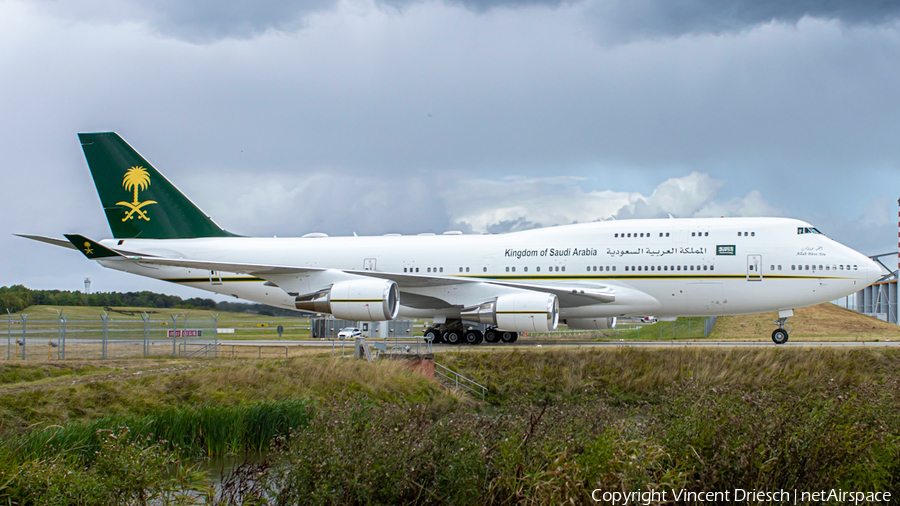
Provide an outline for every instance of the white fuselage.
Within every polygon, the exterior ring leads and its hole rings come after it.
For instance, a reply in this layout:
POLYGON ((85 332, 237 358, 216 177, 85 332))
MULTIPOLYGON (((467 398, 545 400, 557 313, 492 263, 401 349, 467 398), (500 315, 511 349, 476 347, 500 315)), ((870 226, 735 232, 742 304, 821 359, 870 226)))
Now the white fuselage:
POLYGON ((258 264, 329 269, 330 276, 274 281, 272 277, 146 264, 119 260, 100 260, 104 266, 279 307, 294 309, 294 294, 322 288, 321 284, 353 274, 345 271, 376 271, 389 279, 392 274, 443 280, 430 287, 428 283, 401 283, 400 315, 410 317, 458 316, 459 309, 517 289, 490 283, 494 281, 563 287, 609 287, 616 292, 615 302, 568 304, 560 302, 560 319, 654 315, 662 317, 742 314, 791 309, 828 301, 856 292, 880 278, 881 268, 867 257, 813 230, 807 222, 782 218, 713 218, 705 219, 662 219, 594 222, 495 235, 444 235, 290 238, 213 238, 158 240, 103 240, 103 246, 140 254, 218 262, 258 264), (439 299, 449 307, 434 309, 411 301, 439 299), (451 283, 456 279, 484 282, 451 283), (284 287, 289 280, 294 288, 284 287))

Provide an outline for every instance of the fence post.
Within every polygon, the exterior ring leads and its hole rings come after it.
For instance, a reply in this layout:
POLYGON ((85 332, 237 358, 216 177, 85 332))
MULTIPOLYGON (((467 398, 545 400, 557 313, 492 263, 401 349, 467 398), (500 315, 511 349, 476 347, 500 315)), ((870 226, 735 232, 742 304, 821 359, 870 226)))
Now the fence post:
POLYGON ((187 318, 185 314, 181 314, 183 322, 182 327, 182 341, 183 343, 182 356, 187 356, 187 333, 185 332, 187 329, 187 318))
POLYGON ((692 338, 691 331, 691 319, 689 316, 688 321, 688 339, 692 338))
POLYGON ((149 356, 149 315, 145 311, 141 316, 143 323, 143 356, 149 356))
POLYGON ((108 313, 104 312, 101 316, 102 320, 102 359, 107 359, 107 352, 108 330, 108 313))
POLYGON ((179 315, 175 314, 170 315, 173 320, 172 346, 173 346, 172 356, 174 357, 177 356, 177 348, 176 350, 177 343, 177 339, 176 335, 177 331, 177 321, 179 315))
POLYGON ((11 360, 10 359, 11 336, 11 313, 9 309, 7 307, 8 318, 8 322, 7 343, 7 361, 11 360))
POLYGON ((217 358, 218 342, 218 325, 217 320, 219 313, 216 313, 216 314, 212 316, 214 321, 214 358, 217 358))
POLYGON ((22 333, 22 360, 25 361, 26 345, 26 325, 28 314, 21 314, 23 328, 22 333))
POLYGON ((62 336, 60 346, 59 354, 61 355, 61 359, 65 361, 66 341, 66 332, 67 318, 67 314, 63 314, 61 320, 62 318, 62 336))

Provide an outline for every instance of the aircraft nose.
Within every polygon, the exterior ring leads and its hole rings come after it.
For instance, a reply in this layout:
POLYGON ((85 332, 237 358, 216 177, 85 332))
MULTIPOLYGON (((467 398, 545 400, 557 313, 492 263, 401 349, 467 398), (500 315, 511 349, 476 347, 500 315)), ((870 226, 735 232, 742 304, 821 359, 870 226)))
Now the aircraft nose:
POLYGON ((867 258, 863 265, 866 270, 866 280, 868 285, 875 283, 883 277, 885 273, 883 267, 879 264, 871 259, 867 258))

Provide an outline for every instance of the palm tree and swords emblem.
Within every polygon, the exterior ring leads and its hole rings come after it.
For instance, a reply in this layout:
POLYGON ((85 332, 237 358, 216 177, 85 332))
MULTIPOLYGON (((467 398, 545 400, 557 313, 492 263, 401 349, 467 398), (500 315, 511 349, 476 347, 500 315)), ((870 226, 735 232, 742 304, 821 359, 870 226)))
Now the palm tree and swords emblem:
POLYGON ((157 204, 157 201, 149 200, 140 203, 138 196, 139 190, 143 191, 149 187, 150 183, 150 178, 148 173, 144 167, 140 166, 134 166, 127 170, 123 179, 123 186, 128 191, 133 191, 133 202, 122 201, 116 204, 129 208, 122 222, 133 219, 135 214, 139 218, 150 222, 150 219, 142 208, 151 204, 157 204))

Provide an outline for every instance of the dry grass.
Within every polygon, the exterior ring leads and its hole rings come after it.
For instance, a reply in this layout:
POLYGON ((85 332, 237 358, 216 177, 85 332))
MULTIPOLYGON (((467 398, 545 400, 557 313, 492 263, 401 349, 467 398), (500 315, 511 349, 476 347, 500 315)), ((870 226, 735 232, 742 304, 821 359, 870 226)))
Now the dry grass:
MULTIPOLYGON (((847 340, 900 339, 900 326, 882 321, 872 317, 828 303, 794 310, 794 317, 789 318, 788 325, 792 328, 791 339, 808 337, 819 338, 832 337, 847 340)), ((772 331, 776 328, 773 322, 778 319, 777 312, 760 314, 719 317, 709 339, 737 339, 770 340, 772 331)))
POLYGON ((776 388, 794 392, 804 392, 836 384, 849 386, 894 381, 900 368, 900 350, 890 349, 794 348, 701 348, 645 349, 622 347, 618 348, 591 348, 480 352, 441 355, 441 361, 489 388, 494 399, 500 402, 520 394, 533 399, 549 396, 613 395, 626 398, 655 396, 668 387, 682 381, 714 387, 725 386, 752 389, 776 388))
MULTIPOLYGON (((456 397, 433 383, 411 372, 401 362, 381 361, 373 364, 351 359, 309 356, 286 359, 241 360, 153 359, 115 360, 84 362, 103 365, 104 370, 81 376, 68 375, 0 386, 0 433, 11 431, 18 432, 35 423, 58 424, 76 420, 91 420, 114 414, 141 415, 162 407, 210 404, 232 406, 257 402, 304 398, 315 400, 361 396, 377 402, 407 403, 418 402, 457 403, 456 397)), ((77 368, 77 362, 65 366, 77 368)))

